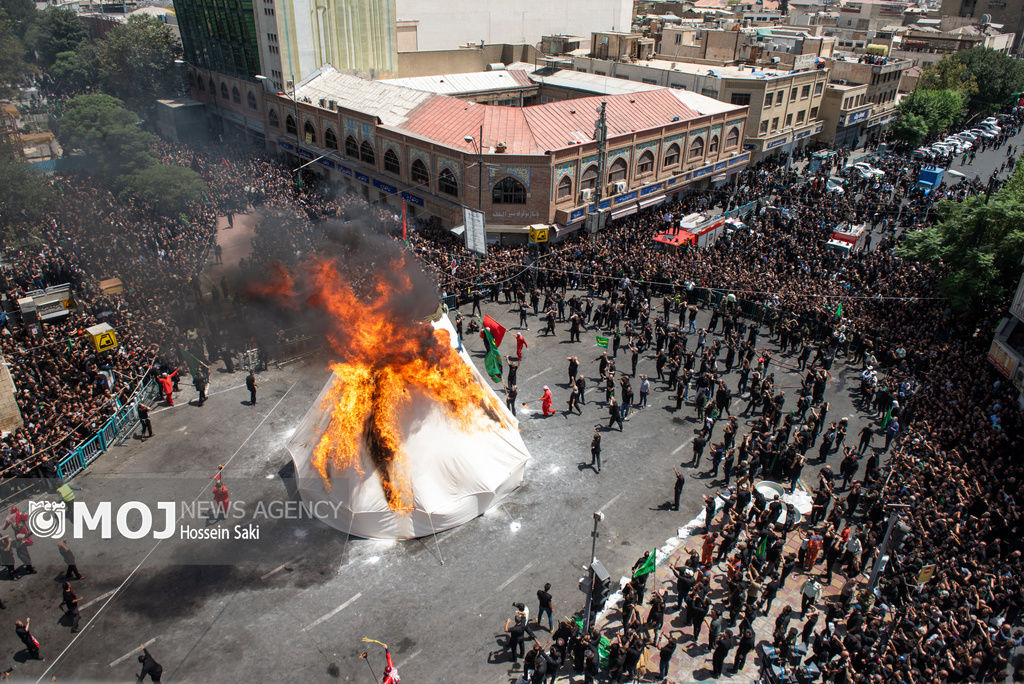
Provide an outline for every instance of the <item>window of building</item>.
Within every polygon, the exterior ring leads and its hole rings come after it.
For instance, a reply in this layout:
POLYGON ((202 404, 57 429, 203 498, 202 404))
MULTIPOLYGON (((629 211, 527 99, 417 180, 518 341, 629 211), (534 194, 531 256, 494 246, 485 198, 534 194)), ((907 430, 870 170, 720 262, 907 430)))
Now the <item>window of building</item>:
POLYGON ((779 124, 779 117, 773 117, 771 125, 771 129, 773 132, 778 130, 779 124))
POLYGON ((309 144, 317 145, 317 137, 316 130, 312 123, 307 120, 304 124, 303 133, 305 141, 309 144))
POLYGON ((798 88, 794 87, 791 90, 790 96, 790 100, 796 100, 798 96, 798 88))
POLYGON ((383 160, 384 170, 395 175, 400 175, 400 163, 397 154, 390 148, 386 150, 383 160))
POLYGON ((253 110, 257 110, 257 101, 255 96, 250 90, 247 94, 247 102, 249 109, 253 110))
POLYGON ((801 90, 801 99, 810 97, 811 85, 804 85, 801 90))
POLYGON ((796 120, 797 124, 798 124, 802 123, 805 119, 806 112, 802 110, 797 113, 796 120))
POLYGON ((695 159, 703 156, 705 144, 703 137, 699 136, 692 141, 690 146, 689 157, 691 159, 695 159))
POLYGON ((573 185, 571 177, 565 174, 559 182, 557 188, 556 196, 558 200, 562 200, 571 197, 572 193, 573 185))
POLYGON ((297 135, 297 127, 295 119, 290 115, 286 116, 286 133, 293 135, 297 135))
POLYGON ((610 166, 608 182, 613 183, 619 181, 626 180, 628 171, 626 162, 624 158, 619 157, 610 166))
POLYGON ((375 165, 375 151, 372 145, 367 141, 363 141, 359 149, 359 157, 361 161, 369 165, 375 165))
POLYGON ((773 102, 774 92, 767 92, 765 96, 764 107, 768 107, 772 106, 773 102))
POLYGON ((786 93, 782 90, 776 92, 776 105, 782 105, 784 101, 785 94, 786 93))
POLYGON ((580 186, 581 189, 596 189, 598 182, 598 169, 596 164, 590 164, 584 171, 581 177, 580 186))
POLYGON ((730 100, 731 104, 735 105, 746 106, 750 104, 751 98, 751 93, 732 93, 730 100))
POLYGON ((789 128, 792 124, 793 120, 793 115, 794 114, 790 113, 786 115, 785 122, 785 126, 789 128))
POLYGON ((680 148, 678 144, 672 143, 666 152, 664 159, 664 167, 671 167, 678 164, 680 159, 680 148))
POLYGON ((327 127, 325 131, 324 136, 324 143, 326 148, 337 150, 338 148, 338 141, 335 133, 332 128, 327 127))
POLYGON ((821 82, 817 82, 814 87, 814 95, 818 95, 822 94, 823 90, 823 83, 821 82))
POLYGON ((719 138, 717 135, 713 135, 710 140, 708 147, 708 154, 716 154, 719 150, 719 138))
POLYGON ((768 130, 769 123, 767 119, 760 122, 759 132, 762 134, 767 134, 768 130))
POLYGON ((221 83, 221 98, 225 100, 229 100, 229 93, 227 85, 225 83, 221 83))
POLYGON ((739 128, 734 126, 728 133, 726 139, 726 145, 725 145, 727 149, 737 145, 739 142, 739 128))
POLYGON ((429 174, 426 166, 422 160, 416 158, 411 165, 411 179, 414 183, 426 186, 429 182, 429 174))
POLYGON ((345 143, 345 155, 354 159, 358 159, 359 153, 358 143, 353 136, 347 136, 345 143))
POLYGON ((810 118, 816 118, 818 115, 819 108, 817 107, 813 107, 810 111, 810 118))
POLYGON ((459 191, 458 183, 453 172, 448 168, 443 168, 439 175, 438 186, 439 191, 443 193, 454 197, 458 197, 459 191))
POLYGON ((279 128, 280 124, 278 115, 275 109, 269 109, 268 112, 268 121, 270 126, 274 128, 279 128))
POLYGON ((674 41, 675 45, 681 45, 681 38, 682 38, 681 34, 676 34, 674 37, 674 41))
POLYGON ((497 204, 526 204, 526 189, 522 182, 517 179, 507 175, 494 185, 492 192, 492 203, 497 204))
POLYGON ((654 169, 654 158, 653 153, 649 150, 642 152, 637 165, 637 171, 638 175, 644 175, 652 173, 654 169))

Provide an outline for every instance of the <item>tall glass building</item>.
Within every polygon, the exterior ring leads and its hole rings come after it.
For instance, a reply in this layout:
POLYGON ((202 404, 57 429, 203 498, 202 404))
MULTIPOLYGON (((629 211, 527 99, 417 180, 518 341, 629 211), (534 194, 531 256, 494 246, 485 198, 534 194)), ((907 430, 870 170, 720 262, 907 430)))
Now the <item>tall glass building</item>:
POLYGON ((251 78, 260 72, 260 64, 256 25, 252 0, 173 0, 186 61, 195 66, 230 75, 251 78))

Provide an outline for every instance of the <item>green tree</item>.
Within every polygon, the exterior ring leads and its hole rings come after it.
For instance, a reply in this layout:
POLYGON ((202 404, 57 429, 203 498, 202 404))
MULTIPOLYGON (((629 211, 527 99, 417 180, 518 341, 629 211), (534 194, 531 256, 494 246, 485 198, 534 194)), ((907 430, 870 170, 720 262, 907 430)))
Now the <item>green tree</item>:
POLYGON ((176 96, 183 75, 174 60, 180 55, 180 45, 169 27, 159 20, 150 16, 131 16, 127 22, 112 29, 98 46, 97 55, 100 81, 105 91, 121 98, 137 111, 147 111, 153 107, 155 98, 176 96))
POLYGON ((59 123, 60 139, 66 147, 83 149, 93 157, 97 174, 112 178, 135 173, 152 165, 156 162, 155 136, 139 128, 140 118, 133 112, 125 108, 121 100, 105 94, 90 94, 76 97, 69 101, 67 110, 59 123))
MULTIPOLYGON (((963 116, 965 108, 965 96, 958 92, 950 90, 933 90, 920 87, 900 102, 899 113, 901 117, 912 115, 919 117, 923 120, 927 129, 927 135, 933 136, 943 132, 960 121, 963 116)), ((904 128, 912 124, 915 131, 919 125, 916 119, 909 119, 904 123, 904 128)))
POLYGON ((1024 62, 990 48, 977 47, 955 53, 951 59, 964 65, 979 86, 977 92, 971 96, 969 106, 971 112, 977 114, 987 114, 997 111, 1008 102, 1013 95, 1024 90, 1024 62))
POLYGON ((96 66, 94 50, 91 43, 83 43, 77 50, 57 53, 55 61, 48 71, 54 81, 55 89, 62 94, 69 95, 81 92, 96 82, 96 66))
POLYGON ((939 62, 924 69, 916 87, 931 90, 948 90, 961 93, 967 102, 978 93, 978 84, 976 79, 965 63, 948 56, 939 62))
POLYGON ((25 163, 18 159, 12 147, 6 143, 0 143, 0 226, 3 226, 3 237, 6 242, 15 242, 26 234, 33 224, 37 224, 52 197, 53 191, 45 176, 35 172, 25 163))
POLYGON ((928 135, 928 128, 927 123, 923 117, 910 111, 900 110, 897 118, 891 127, 891 132, 895 135, 897 139, 901 140, 911 147, 919 147, 928 135))
POLYGON ((76 50, 79 45, 88 39, 88 28, 75 11, 63 8, 50 8, 40 14, 36 21, 26 30, 25 39, 26 47, 37 55, 42 64, 47 67, 53 64, 58 53, 76 50))
POLYGON ((23 37, 27 29, 36 19, 37 15, 37 11, 33 0, 0 0, 0 14, 5 15, 11 23, 11 28, 17 37, 23 37))
POLYGON ((981 310, 988 305, 1000 303, 1014 291, 1021 274, 1021 259, 1024 254, 1024 166, 1018 166, 1013 178, 1004 188, 990 198, 973 196, 960 203, 944 201, 939 204, 940 221, 928 228, 907 235, 900 248, 901 255, 941 266, 944 270, 940 287, 957 311, 981 310))
POLYGON ((147 203, 164 216, 173 216, 184 212, 189 204, 199 201, 207 190, 206 184, 199 174, 188 168, 177 166, 160 164, 142 170, 124 178, 123 194, 135 197, 147 203))
POLYGON ((16 31, 16 22, 10 19, 1 6, 0 8, 0 97, 10 97, 15 91, 17 86, 21 85, 32 71, 24 59, 25 49, 16 31))

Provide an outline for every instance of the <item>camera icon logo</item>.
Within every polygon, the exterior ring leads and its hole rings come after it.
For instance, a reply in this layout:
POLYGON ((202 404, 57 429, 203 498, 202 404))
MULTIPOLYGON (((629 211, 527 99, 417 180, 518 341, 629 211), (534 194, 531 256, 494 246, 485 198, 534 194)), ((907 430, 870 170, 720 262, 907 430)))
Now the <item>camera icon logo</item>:
POLYGON ((30 531, 39 538, 59 538, 65 536, 65 519, 66 503, 46 501, 39 502, 29 501, 28 518, 27 523, 30 531))

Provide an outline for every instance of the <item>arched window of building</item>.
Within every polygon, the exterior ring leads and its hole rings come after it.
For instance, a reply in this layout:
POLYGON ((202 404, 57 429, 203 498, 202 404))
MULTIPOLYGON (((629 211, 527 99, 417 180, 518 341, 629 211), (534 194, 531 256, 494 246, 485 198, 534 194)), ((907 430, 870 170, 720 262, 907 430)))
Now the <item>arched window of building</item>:
POLYGON ((305 140, 308 144, 317 145, 317 136, 315 128, 311 122, 307 121, 304 124, 303 135, 305 140))
POLYGON ((229 91, 226 83, 221 82, 221 98, 225 100, 229 100, 229 91))
POLYGON ((345 156, 355 159, 358 159, 359 155, 359 151, 358 144, 353 136, 347 136, 345 143, 345 156))
POLYGON ((507 176, 494 185, 492 192, 492 202, 495 204, 526 204, 526 189, 522 182, 511 176, 507 176))
POLYGON ((383 161, 385 171, 396 175, 400 175, 400 163, 397 154, 390 148, 386 150, 383 161))
POLYGON ((598 170, 596 164, 590 164, 584 171, 581 177, 580 186, 581 189, 596 189, 598 182, 598 170))
POLYGON ((255 95, 250 90, 247 94, 247 103, 250 110, 257 110, 257 101, 255 95))
POLYGON ((326 148, 337 150, 338 148, 338 141, 335 133, 332 128, 326 128, 324 135, 324 142, 326 148))
POLYGON ((359 151, 359 157, 361 161, 369 165, 375 165, 375 151, 372 145, 368 141, 364 141, 360 146, 359 151))
POLYGON ((573 184, 572 178, 568 175, 564 175, 558 184, 556 195, 557 199, 560 200, 568 198, 572 196, 573 184))
POLYGON ((268 117, 269 125, 274 128, 279 128, 280 126, 279 117, 275 109, 269 109, 268 112, 268 117))
POLYGON ((691 159, 695 159, 703 156, 705 143, 703 137, 699 136, 693 140, 690 147, 689 158, 691 159))
POLYGON ((739 142, 739 128, 734 127, 728 132, 726 140, 726 147, 727 149, 737 145, 739 142))
POLYGON ((610 166, 608 179, 609 183, 626 180, 628 169, 626 160, 622 157, 618 157, 610 166))
POLYGON ((450 169, 444 168, 439 175, 438 186, 439 191, 443 193, 457 198, 459 194, 459 186, 454 174, 450 169))
POLYGON ((211 78, 208 79, 209 91, 212 97, 216 97, 216 86, 214 80, 211 78))
POLYGON ((654 169, 654 159, 653 152, 647 150, 642 153, 637 164, 637 171, 638 175, 646 175, 652 173, 654 169))
POLYGON ((232 101, 236 104, 241 104, 241 99, 240 92, 237 86, 232 86, 232 101))
POLYGON ((667 150, 664 159, 664 167, 671 167, 677 165, 680 159, 680 148, 678 144, 672 143, 667 150))
POLYGON ((287 115, 285 125, 286 123, 286 131, 288 134, 295 135, 297 134, 297 126, 295 120, 291 115, 287 115))
POLYGON ((708 148, 708 154, 716 154, 719 150, 719 137, 715 134, 710 140, 708 148))
POLYGON ((424 186, 428 185, 429 181, 429 174, 426 166, 423 161, 419 159, 415 159, 412 163, 410 177, 413 183, 424 186))

